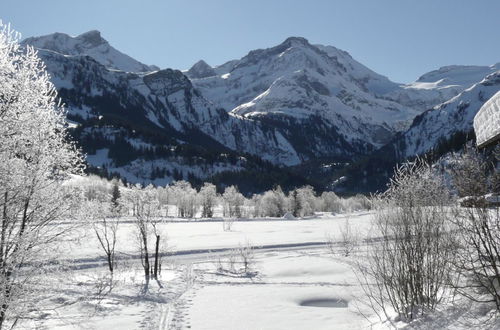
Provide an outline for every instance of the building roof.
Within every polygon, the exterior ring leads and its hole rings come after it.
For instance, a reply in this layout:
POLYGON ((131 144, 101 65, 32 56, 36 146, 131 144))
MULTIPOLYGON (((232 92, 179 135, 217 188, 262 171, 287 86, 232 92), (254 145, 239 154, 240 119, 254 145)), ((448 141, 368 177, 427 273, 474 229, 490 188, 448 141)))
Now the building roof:
POLYGON ((475 116, 473 125, 476 136, 476 141, 478 148, 486 147, 499 142, 500 140, 500 90, 484 104, 475 116))

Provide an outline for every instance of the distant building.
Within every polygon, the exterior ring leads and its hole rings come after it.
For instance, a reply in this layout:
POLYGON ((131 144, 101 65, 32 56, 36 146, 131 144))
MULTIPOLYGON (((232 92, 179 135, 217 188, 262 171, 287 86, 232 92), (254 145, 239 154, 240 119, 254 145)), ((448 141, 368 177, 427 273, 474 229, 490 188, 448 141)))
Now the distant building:
POLYGON ((495 145, 500 142, 500 90, 484 104, 475 116, 473 125, 476 137, 477 148, 483 148, 495 145))

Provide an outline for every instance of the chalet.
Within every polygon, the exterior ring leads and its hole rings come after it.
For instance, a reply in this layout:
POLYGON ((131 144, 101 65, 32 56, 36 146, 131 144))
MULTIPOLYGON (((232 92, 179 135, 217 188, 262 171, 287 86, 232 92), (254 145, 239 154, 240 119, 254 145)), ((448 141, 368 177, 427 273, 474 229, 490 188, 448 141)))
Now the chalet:
POLYGON ((474 129, 476 136, 477 147, 481 149, 497 145, 500 141, 500 90, 483 105, 474 118, 474 129))

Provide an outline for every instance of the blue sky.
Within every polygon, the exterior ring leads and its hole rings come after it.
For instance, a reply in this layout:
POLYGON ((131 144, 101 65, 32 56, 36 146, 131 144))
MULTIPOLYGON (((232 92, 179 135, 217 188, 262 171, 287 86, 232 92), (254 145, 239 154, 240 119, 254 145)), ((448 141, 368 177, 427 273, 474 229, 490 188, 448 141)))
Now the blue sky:
POLYGON ((78 1, 58 0, 0 1, 0 17, 4 22, 8 22, 25 37, 60 32, 76 35, 94 29, 100 30, 103 37, 118 49, 147 64, 155 64, 163 68, 187 69, 200 58, 214 66, 243 56, 252 49, 270 47, 280 43, 289 36, 303 36, 313 43, 332 45, 347 51, 356 59, 370 68, 398 82, 412 82, 425 72, 450 64, 469 64, 490 65, 500 61, 500 0, 346 0, 342 1, 330 0, 144 0, 139 1, 119 0, 92 0, 78 1))

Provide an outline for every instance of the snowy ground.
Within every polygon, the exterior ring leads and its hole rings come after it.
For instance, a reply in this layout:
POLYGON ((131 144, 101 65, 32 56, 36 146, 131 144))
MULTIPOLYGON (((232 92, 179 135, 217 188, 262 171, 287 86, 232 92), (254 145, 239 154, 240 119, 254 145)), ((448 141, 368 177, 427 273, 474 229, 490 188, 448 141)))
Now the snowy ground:
MULTIPOLYGON (((352 266, 376 238, 372 229, 373 213, 365 212, 346 215, 319 214, 312 218, 296 220, 268 219, 235 222, 231 231, 224 231, 222 221, 191 222, 177 221, 161 224, 168 235, 168 256, 164 256, 160 280, 145 281, 138 257, 132 225, 125 220, 119 230, 119 260, 117 273, 110 279, 100 250, 91 232, 83 239, 77 242, 74 250, 73 271, 54 278, 54 286, 46 296, 44 303, 58 303, 58 307, 45 311, 43 317, 19 323, 23 328, 60 329, 266 329, 386 329, 389 324, 381 324, 371 310, 362 304, 364 298, 352 266), (255 260, 249 276, 222 271, 220 265, 228 265, 232 249, 248 243, 254 247, 255 260), (352 256, 341 256, 340 227, 344 225, 346 218, 364 241, 352 256), (325 245, 327 235, 334 241, 334 255, 325 245)), ((470 306, 463 302, 452 309, 444 309, 428 320, 412 324, 411 329, 471 329, 471 323, 465 317, 470 306)))
POLYGON ((184 324, 196 329, 362 329, 367 327, 367 322, 358 312, 355 301, 355 295, 360 294, 354 274, 348 264, 343 260, 336 260, 329 256, 323 248, 304 251, 268 252, 258 255, 256 268, 260 274, 255 278, 235 278, 219 275, 208 262, 197 267, 199 273, 195 286, 186 299, 184 324))

